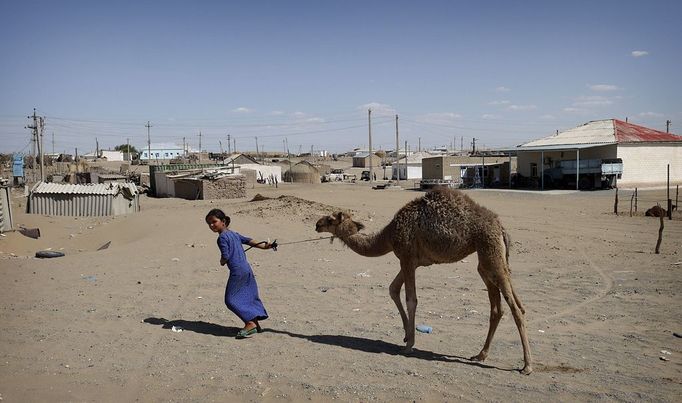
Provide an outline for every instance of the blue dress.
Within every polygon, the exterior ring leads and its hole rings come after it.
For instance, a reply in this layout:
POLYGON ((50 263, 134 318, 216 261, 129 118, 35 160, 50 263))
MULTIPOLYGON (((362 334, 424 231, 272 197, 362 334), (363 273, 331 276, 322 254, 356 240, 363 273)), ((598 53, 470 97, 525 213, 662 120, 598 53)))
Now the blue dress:
POLYGON ((229 275, 225 293, 225 303, 228 309, 237 315, 244 322, 267 319, 268 315, 259 297, 257 283, 253 272, 247 260, 242 244, 248 244, 251 239, 229 230, 225 230, 218 236, 217 243, 221 253, 221 257, 227 260, 227 265, 229 269, 229 275))

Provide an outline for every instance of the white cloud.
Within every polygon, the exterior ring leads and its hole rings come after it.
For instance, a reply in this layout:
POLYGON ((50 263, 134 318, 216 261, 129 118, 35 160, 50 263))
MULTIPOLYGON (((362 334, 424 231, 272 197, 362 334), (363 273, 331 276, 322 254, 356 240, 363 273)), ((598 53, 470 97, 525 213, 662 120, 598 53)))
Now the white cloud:
POLYGON ((615 85, 605 84, 597 84, 595 85, 590 85, 588 86, 590 90, 602 92, 615 91, 622 89, 615 85))
POLYGON ((505 105, 510 104, 510 101, 506 100, 497 100, 490 102, 489 105, 494 105, 492 106, 501 105, 505 105))
POLYGON ((516 111, 526 111, 538 109, 536 105, 517 105, 513 104, 506 108, 509 110, 516 111))
POLYGON ((499 116, 491 114, 483 114, 481 117, 481 118, 490 120, 494 120, 499 118, 499 116))
POLYGON ((252 111, 251 109, 244 107, 239 107, 237 108, 232 110, 232 112, 237 113, 248 113, 252 111))
POLYGON ((633 57, 637 58, 641 57, 646 56, 649 54, 648 51, 638 50, 634 50, 636 51, 632 51, 631 54, 633 57))
POLYGON ((661 118, 665 116, 664 114, 655 112, 643 112, 638 114, 638 116, 642 117, 646 117, 661 118))
POLYGON ((583 96, 576 98, 576 101, 571 105, 576 107, 580 107, 603 106, 612 105, 614 100, 621 98, 619 97, 592 96, 583 96))
POLYGON ((269 115, 278 116, 284 115, 284 113, 285 112, 276 110, 269 113, 271 114, 269 115))
POLYGON ((567 112, 574 113, 579 112, 583 112, 583 110, 578 108, 572 107, 567 107, 562 109, 564 110, 562 111, 567 112))
POLYGON ((545 114, 543 115, 542 115, 538 118, 545 120, 552 120, 556 117, 550 114, 545 114))
POLYGON ((363 110, 371 109, 374 116, 387 116, 396 114, 396 110, 389 105, 376 102, 370 102, 370 103, 359 106, 358 109, 363 110))
POLYGON ((428 123, 445 124, 449 124, 453 123, 456 119, 460 119, 462 116, 459 114, 451 112, 444 112, 440 113, 429 113, 417 117, 416 120, 420 122, 428 123))
POLYGON ((495 88, 496 93, 497 92, 508 92, 512 90, 508 88, 503 86, 499 86, 495 88))

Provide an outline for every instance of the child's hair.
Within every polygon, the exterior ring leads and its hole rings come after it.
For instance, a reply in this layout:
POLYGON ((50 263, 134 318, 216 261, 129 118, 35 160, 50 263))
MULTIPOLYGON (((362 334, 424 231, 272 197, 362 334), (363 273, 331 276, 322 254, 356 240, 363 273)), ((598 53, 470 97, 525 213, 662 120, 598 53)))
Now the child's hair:
POLYGON ((230 222, 230 217, 225 214, 221 209, 213 209, 209 211, 209 212, 206 216, 205 220, 208 221, 209 217, 215 217, 224 222, 226 226, 229 226, 230 222))

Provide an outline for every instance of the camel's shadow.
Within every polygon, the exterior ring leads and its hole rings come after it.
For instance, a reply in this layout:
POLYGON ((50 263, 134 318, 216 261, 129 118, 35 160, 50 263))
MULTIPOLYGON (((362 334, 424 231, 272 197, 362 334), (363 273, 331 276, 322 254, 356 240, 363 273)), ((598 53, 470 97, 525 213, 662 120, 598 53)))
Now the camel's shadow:
MULTIPOLYGON (((513 371, 515 369, 501 368, 470 360, 464 357, 453 355, 447 355, 414 348, 411 354, 404 354, 401 346, 378 340, 352 336, 336 335, 306 335, 278 329, 264 328, 264 332, 279 334, 310 341, 316 343, 340 347, 369 353, 393 355, 432 361, 450 362, 503 371, 513 371)), ((188 331, 222 337, 235 337, 240 328, 228 327, 203 321, 169 320, 162 318, 151 317, 143 320, 147 324, 161 325, 164 329, 170 329, 174 326, 181 327, 184 331, 188 331)))

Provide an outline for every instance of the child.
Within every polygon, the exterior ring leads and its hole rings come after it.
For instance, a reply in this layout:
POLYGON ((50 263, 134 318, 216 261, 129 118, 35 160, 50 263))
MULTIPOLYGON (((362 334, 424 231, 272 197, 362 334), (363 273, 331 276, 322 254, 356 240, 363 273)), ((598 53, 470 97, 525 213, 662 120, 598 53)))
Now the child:
POLYGON ((221 255, 220 264, 229 266, 229 275, 225 293, 225 305, 244 322, 244 326, 237 334, 238 339, 246 338, 255 333, 262 331, 258 321, 267 319, 268 315, 258 295, 258 287, 252 270, 246 258, 245 252, 242 247, 243 244, 262 249, 269 249, 273 245, 269 242, 260 243, 228 229, 231 219, 220 209, 213 209, 206 216, 205 220, 211 230, 219 234, 217 242, 221 255))

